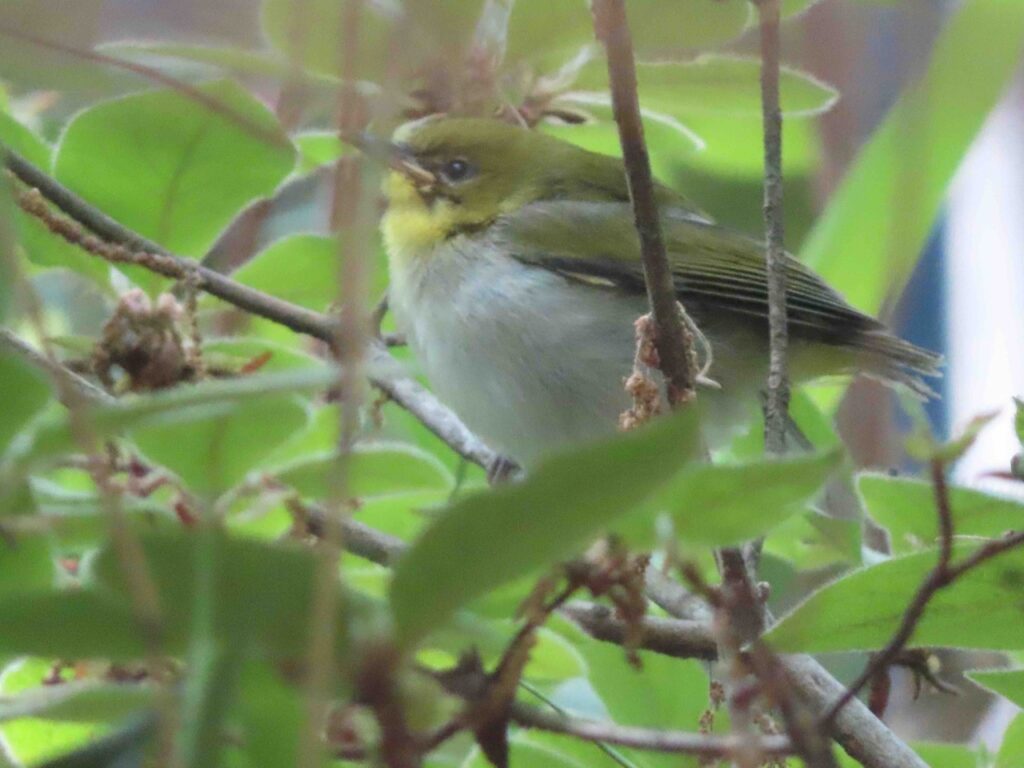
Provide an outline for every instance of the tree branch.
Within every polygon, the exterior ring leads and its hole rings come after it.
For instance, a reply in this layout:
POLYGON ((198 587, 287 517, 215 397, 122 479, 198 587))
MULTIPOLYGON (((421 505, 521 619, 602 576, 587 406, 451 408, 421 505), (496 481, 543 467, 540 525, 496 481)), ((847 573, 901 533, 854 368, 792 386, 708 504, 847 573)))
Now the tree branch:
POLYGON ((668 399, 673 408, 695 398, 696 374, 692 337, 683 320, 662 235, 658 203, 656 198, 638 99, 636 68, 624 0, 593 0, 595 36, 603 43, 606 50, 614 116, 618 129, 637 232, 639 237, 647 295, 655 323, 655 341, 660 368, 666 379, 668 399))
MULTIPOLYGON (((118 223, 10 150, 3 151, 3 162, 18 179, 41 194, 71 219, 108 242, 125 247, 124 260, 177 280, 191 274, 197 287, 239 308, 328 343, 334 342, 336 323, 333 318, 284 301, 241 284, 213 270, 173 254, 118 223)), ((397 404, 410 412, 460 456, 485 468, 493 464, 498 456, 466 428, 458 418, 431 393, 410 377, 396 374, 399 365, 382 344, 375 341, 366 353, 369 381, 397 404)), ((75 243, 75 234, 65 230, 55 232, 75 243)), ((46 224, 52 228, 56 218, 50 211, 46 224)), ((34 209, 32 215, 46 215, 34 209)), ((25 195, 19 195, 20 205, 25 195)))
POLYGON ((60 381, 77 395, 89 402, 106 403, 113 402, 114 398, 102 389, 64 366, 53 361, 44 354, 38 351, 7 328, 0 327, 0 348, 6 348, 33 365, 45 371, 60 381))

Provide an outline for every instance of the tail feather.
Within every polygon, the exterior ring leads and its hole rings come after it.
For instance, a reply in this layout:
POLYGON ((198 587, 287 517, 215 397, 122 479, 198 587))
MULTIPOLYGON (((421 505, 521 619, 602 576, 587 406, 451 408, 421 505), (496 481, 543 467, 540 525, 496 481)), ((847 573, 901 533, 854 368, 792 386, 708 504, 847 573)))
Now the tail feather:
POLYGON ((856 347, 866 355, 862 363, 866 375, 876 377, 888 382, 904 386, 917 396, 925 400, 937 397, 937 393, 925 382, 924 378, 937 378, 942 376, 941 366, 943 362, 943 356, 911 343, 882 330, 873 330, 862 334, 857 340, 856 347))

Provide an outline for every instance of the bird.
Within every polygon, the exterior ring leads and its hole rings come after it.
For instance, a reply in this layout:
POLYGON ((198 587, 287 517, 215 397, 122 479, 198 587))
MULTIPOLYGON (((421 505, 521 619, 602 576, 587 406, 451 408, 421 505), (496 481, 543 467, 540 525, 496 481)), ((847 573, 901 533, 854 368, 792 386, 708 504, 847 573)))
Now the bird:
MULTIPOLYGON (((648 312, 640 248, 623 160, 584 149, 544 132, 497 119, 433 115, 400 125, 389 139, 363 137, 360 147, 388 164, 382 183, 387 205, 380 223, 389 266, 388 305, 434 392, 481 438, 528 471, 550 454, 613 433, 633 400, 623 385, 636 366, 636 320, 648 312)), ((701 393, 710 445, 723 445, 761 400, 768 368, 768 304, 764 246, 759 240, 718 224, 669 186, 655 182, 655 196, 676 296, 692 321, 707 369, 701 393)), ((856 309, 808 267, 786 253, 789 373, 796 384, 827 376, 862 373, 927 399, 935 394, 924 379, 940 375, 941 356, 893 335, 882 322, 856 309)))

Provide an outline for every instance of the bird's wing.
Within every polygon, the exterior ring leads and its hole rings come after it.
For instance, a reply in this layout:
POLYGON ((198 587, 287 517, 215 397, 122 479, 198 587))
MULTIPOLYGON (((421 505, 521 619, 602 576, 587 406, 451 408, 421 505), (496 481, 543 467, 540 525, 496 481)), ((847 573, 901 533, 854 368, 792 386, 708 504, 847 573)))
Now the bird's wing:
MULTIPOLYGON (((576 281, 642 293, 644 285, 640 251, 630 206, 622 203, 581 203, 577 201, 554 201, 525 207, 499 220, 497 234, 503 241, 504 249, 523 262, 548 269, 576 281)), ((766 319, 768 310, 764 247, 758 241, 707 222, 683 210, 669 209, 662 212, 662 230, 678 296, 685 306, 689 300, 700 306, 766 319)), ((804 337, 834 344, 856 344, 860 335, 885 330, 880 322, 852 307, 809 268, 787 254, 787 306, 791 328, 804 337)))

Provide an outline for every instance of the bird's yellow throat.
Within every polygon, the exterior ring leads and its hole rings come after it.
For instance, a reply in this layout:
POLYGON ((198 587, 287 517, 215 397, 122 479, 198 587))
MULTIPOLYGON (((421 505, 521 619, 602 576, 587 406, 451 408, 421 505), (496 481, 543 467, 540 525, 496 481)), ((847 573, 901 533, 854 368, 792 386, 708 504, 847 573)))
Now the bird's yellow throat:
POLYGON ((452 204, 445 199, 437 199, 432 202, 426 201, 409 178, 398 171, 391 171, 384 180, 384 191, 388 201, 388 209, 382 221, 382 231, 392 268, 401 268, 424 256, 444 241, 457 223, 452 204))

